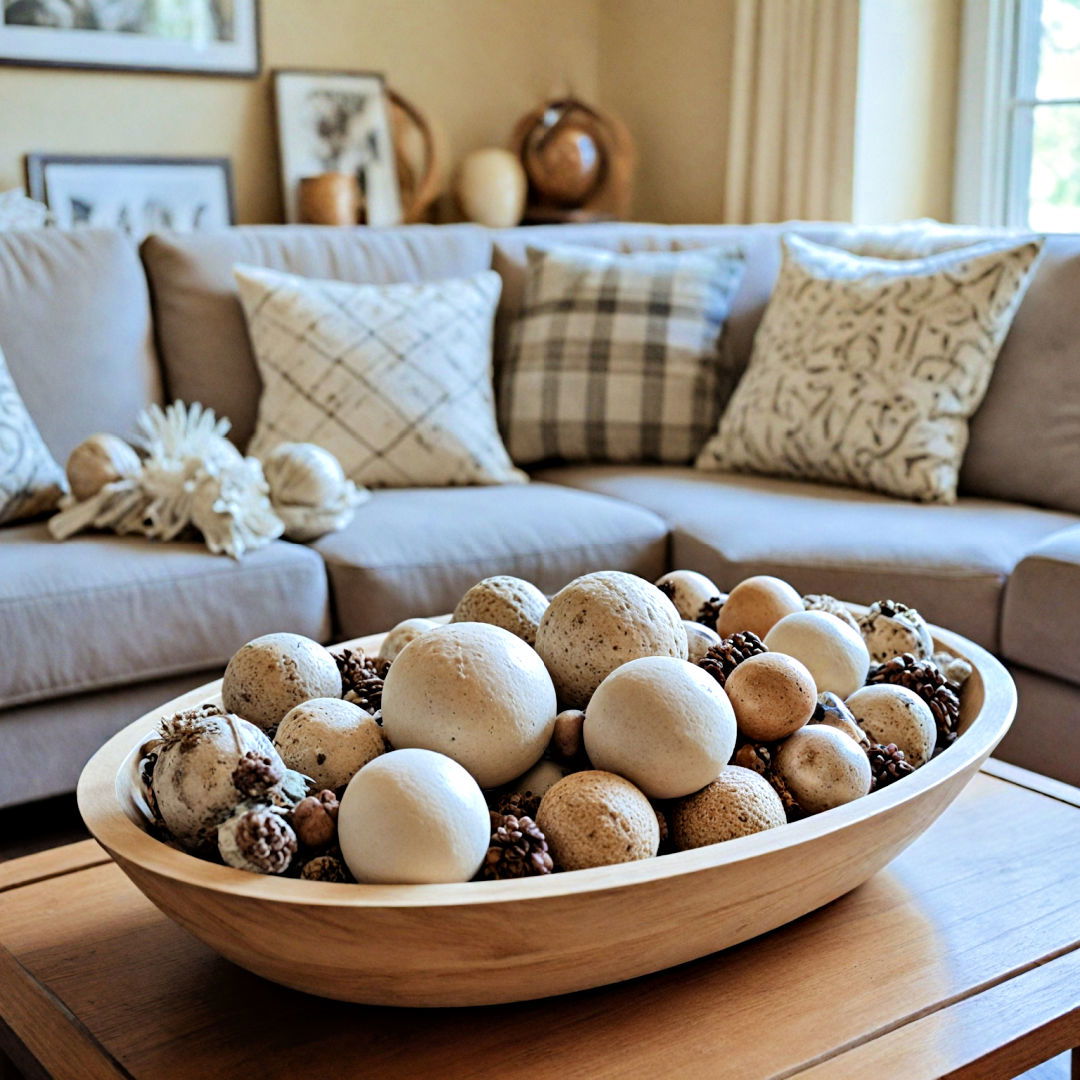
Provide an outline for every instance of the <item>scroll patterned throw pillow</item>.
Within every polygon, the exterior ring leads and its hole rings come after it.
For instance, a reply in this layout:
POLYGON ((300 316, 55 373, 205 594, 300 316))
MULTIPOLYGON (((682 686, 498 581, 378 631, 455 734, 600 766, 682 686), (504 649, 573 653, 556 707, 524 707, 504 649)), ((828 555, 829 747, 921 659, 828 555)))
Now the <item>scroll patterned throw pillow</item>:
POLYGON ((360 284, 310 279, 254 267, 237 266, 235 272, 263 385, 256 428, 248 453, 258 458, 282 442, 313 442, 335 454, 351 481, 371 487, 400 487, 516 483, 526 479, 510 462, 496 427, 491 370, 492 325, 502 282, 494 271, 428 283, 360 284))
POLYGON ((4 357, 0 350, 0 525, 36 516, 54 508, 67 487, 64 473, 52 457, 19 394, 4 357))
POLYGON ((751 359, 715 434, 696 462, 701 469, 760 473, 834 483, 926 502, 955 502, 958 475, 968 436, 967 422, 984 397, 999 351, 1041 251, 1041 238, 1003 247, 1000 240, 918 259, 900 261, 861 257, 795 237, 786 237, 780 275, 755 338, 751 359))
POLYGON ((742 252, 718 249, 617 254, 583 248, 561 247, 541 250, 530 248, 523 306, 514 333, 514 344, 501 381, 500 418, 512 458, 521 465, 543 460, 689 463, 713 430, 733 380, 724 376, 719 350, 720 335, 744 267, 742 252))

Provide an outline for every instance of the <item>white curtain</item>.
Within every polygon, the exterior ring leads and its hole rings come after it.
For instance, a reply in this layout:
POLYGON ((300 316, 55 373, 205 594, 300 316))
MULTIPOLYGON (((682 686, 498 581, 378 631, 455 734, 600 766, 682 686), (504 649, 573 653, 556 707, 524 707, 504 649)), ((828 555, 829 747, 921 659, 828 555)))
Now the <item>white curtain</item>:
POLYGON ((732 77, 725 186, 724 219, 733 222, 778 221, 790 218, 848 220, 851 214, 859 10, 859 0, 735 0, 732 77))

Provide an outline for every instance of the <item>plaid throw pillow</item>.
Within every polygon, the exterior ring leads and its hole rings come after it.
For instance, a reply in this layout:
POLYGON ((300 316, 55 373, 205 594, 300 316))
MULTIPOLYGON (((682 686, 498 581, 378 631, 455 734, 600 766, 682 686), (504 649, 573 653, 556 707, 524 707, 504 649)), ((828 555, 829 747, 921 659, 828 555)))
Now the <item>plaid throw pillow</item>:
POLYGON ((529 249, 523 306, 515 329, 511 355, 501 377, 500 419, 512 458, 521 465, 545 460, 686 463, 692 460, 714 428, 733 380, 720 367, 719 337, 744 268, 742 252, 716 249, 618 254, 579 248, 529 249))
POLYGON ((374 487, 409 487, 522 482, 527 478, 511 464, 496 427, 491 376, 491 337, 501 282, 494 270, 435 282, 378 285, 316 280, 253 267, 237 266, 235 273, 263 385, 256 430, 247 452, 258 458, 282 442, 313 442, 334 453, 353 482, 374 487))

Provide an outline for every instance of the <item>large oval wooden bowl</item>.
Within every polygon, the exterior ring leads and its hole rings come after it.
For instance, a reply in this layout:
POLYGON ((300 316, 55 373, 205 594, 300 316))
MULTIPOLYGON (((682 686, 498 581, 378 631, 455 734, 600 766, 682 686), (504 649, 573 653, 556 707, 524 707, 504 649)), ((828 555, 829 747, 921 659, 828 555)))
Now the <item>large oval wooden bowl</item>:
MULTIPOLYGON (((846 806, 774 830, 700 849, 632 863, 515 881, 411 886, 333 884, 261 876, 210 863, 173 849, 148 835, 135 774, 137 750, 163 716, 216 698, 219 682, 177 698, 122 730, 93 757, 82 774, 78 790, 79 807, 91 832, 142 892, 168 916, 234 963, 278 983, 327 997, 365 1003, 416 1006, 459 1006, 523 1000, 594 987, 653 972, 732 946, 814 910, 863 883, 924 831, 965 786, 1006 732, 1016 709, 1015 689, 1005 669, 985 651, 957 635, 937 631, 938 646, 969 659, 975 670, 962 698, 961 736, 952 747, 908 778, 846 806)), ((349 643, 376 650, 381 636, 349 643)))

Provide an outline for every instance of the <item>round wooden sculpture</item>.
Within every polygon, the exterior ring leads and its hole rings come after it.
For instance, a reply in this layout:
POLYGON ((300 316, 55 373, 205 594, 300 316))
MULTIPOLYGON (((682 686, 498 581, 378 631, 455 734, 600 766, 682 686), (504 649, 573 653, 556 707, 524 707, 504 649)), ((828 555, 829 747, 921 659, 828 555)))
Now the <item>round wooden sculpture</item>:
MULTIPOLYGON (((608 984, 683 963, 770 931, 835 899, 868 879, 929 827, 979 769, 1011 724, 1016 704, 1015 688, 1004 668, 984 650, 956 634, 935 630, 936 645, 967 659, 975 669, 963 693, 959 739, 947 751, 901 782, 803 821, 710 846, 636 862, 520 880, 413 886, 338 884, 268 877, 216 865, 174 849, 149 835, 136 774, 138 748, 164 716, 218 698, 220 683, 212 683, 164 705, 116 734, 88 763, 78 784, 79 807, 90 830, 131 879, 161 910, 223 956, 270 980, 314 994, 356 1002, 413 1006, 462 1006, 530 999, 608 984)), ((383 634, 349 643, 376 654, 383 634)))

